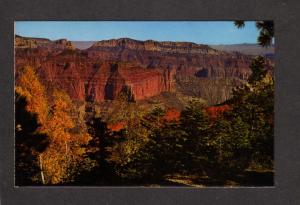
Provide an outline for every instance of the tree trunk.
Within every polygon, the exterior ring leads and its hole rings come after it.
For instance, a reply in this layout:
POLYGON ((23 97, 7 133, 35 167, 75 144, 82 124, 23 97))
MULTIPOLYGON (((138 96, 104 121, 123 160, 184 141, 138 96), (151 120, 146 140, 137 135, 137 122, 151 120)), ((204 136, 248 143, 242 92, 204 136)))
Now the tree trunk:
POLYGON ((40 170, 42 171, 40 171, 42 182, 42 184, 45 184, 45 180, 43 170, 42 159, 40 154, 39 156, 39 160, 40 170))

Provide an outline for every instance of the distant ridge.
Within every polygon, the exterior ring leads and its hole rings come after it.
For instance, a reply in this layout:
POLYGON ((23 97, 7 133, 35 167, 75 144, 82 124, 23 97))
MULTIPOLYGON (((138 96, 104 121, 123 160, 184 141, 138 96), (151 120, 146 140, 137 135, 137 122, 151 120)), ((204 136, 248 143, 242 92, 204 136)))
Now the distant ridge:
POLYGON ((224 44, 216 45, 210 45, 210 47, 211 47, 218 50, 229 52, 239 52, 248 55, 267 55, 274 54, 274 43, 272 46, 268 47, 261 47, 261 46, 256 44, 252 44, 244 43, 245 44, 240 44, 222 45, 224 44))
MULTIPOLYGON (((210 47, 217 50, 229 52, 239 52, 243 54, 250 55, 270 55, 274 54, 274 48, 275 46, 273 45, 270 47, 265 48, 260 46, 256 44, 251 44, 245 43, 243 44, 227 44, 213 45, 209 45, 209 47, 210 47)), ((75 47, 81 50, 87 49, 93 46, 96 43, 100 41, 71 41, 75 47)))
POLYGON ((93 44, 97 42, 98 41, 71 41, 75 47, 81 50, 82 50, 86 49, 92 46, 93 44))
MULTIPOLYGON (((70 41, 75 48, 82 50, 88 49, 94 46, 104 44, 108 42, 110 43, 113 42, 125 41, 129 43, 144 43, 149 44, 154 43, 158 45, 165 45, 168 47, 172 46, 177 45, 183 46, 188 48, 192 48, 200 47, 208 49, 210 48, 215 49, 220 51, 231 52, 239 52, 243 54, 250 55, 260 55, 273 56, 275 48, 274 43, 272 46, 268 47, 262 47, 257 44, 244 43, 242 44, 226 44, 212 45, 198 44, 191 42, 173 42, 165 41, 163 42, 151 40, 141 41, 128 38, 122 38, 118 39, 114 39, 97 41, 70 41)), ((38 42, 46 43, 51 42, 50 40, 45 38, 31 37, 24 37, 17 35, 16 34, 16 38, 18 39, 22 38, 28 40, 34 40, 38 42)), ((65 39, 59 39, 62 40, 67 40, 65 39)))

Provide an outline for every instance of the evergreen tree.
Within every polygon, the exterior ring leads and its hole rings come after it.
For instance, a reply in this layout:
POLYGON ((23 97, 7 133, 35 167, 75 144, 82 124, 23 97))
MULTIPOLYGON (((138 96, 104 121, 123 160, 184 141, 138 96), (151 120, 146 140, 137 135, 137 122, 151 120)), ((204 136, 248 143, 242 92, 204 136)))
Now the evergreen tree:
MULTIPOLYGON (((168 123, 164 122, 161 128, 154 128, 151 132, 149 136, 149 140, 136 152, 131 156, 131 160, 122 167, 122 176, 129 179, 141 181, 150 183, 151 182, 159 182, 164 179, 164 175, 175 173, 182 170, 184 166, 183 160, 185 160, 183 149, 184 138, 183 133, 179 128, 178 123, 172 122, 168 123)), ((153 121, 154 125, 157 122, 153 121)))
POLYGON ((248 79, 248 81, 250 84, 254 84, 255 82, 259 82, 266 76, 267 70, 265 68, 265 58, 261 56, 259 56, 253 60, 250 66, 250 68, 252 72, 248 79))
POLYGON ((211 130, 210 134, 211 138, 210 145, 213 151, 212 157, 210 160, 210 166, 214 168, 212 173, 216 177, 223 177, 229 175, 233 175, 244 170, 246 168, 247 168, 250 162, 250 140, 249 133, 248 124, 242 121, 242 119, 238 116, 236 116, 232 113, 226 113, 224 117, 219 117, 214 123, 210 130, 211 130))
POLYGON ((116 161, 114 158, 114 145, 118 144, 124 140, 123 135, 124 137, 123 130, 117 132, 113 132, 108 128, 107 123, 100 118, 95 116, 87 122, 88 131, 92 139, 87 146, 87 156, 90 162, 91 162, 95 165, 91 169, 87 170, 79 175, 76 180, 78 184, 82 184, 89 185, 89 184, 96 185, 106 185, 119 184, 119 177, 116 172, 117 171, 116 166, 117 166, 116 161))
POLYGON ((208 146, 210 139, 210 135, 209 135, 211 123, 210 123, 208 115, 204 110, 205 106, 201 103, 192 101, 188 107, 184 110, 182 112, 180 121, 181 125, 181 129, 186 133, 186 139, 184 145, 184 149, 187 156, 186 158, 190 161, 190 169, 198 169, 204 171, 203 169, 207 164, 209 160, 210 154, 210 150, 208 146))
POLYGON ((110 155, 110 153, 108 149, 109 146, 110 148, 113 144, 113 137, 111 132, 107 127, 107 123, 103 122, 101 118, 94 117, 94 118, 87 122, 88 124, 88 129, 89 133, 92 137, 92 139, 89 144, 89 145, 93 150, 94 151, 90 153, 89 157, 92 159, 97 161, 98 165, 101 169, 105 169, 108 165, 108 159, 110 155))
POLYGON ((241 118, 242 121, 248 125, 250 143, 251 143, 251 155, 252 160, 256 165, 266 167, 273 167, 273 158, 274 124, 274 79, 267 71, 264 64, 264 58, 260 57, 254 59, 251 65, 252 73, 247 84, 233 91, 233 97, 230 101, 232 109, 232 113, 237 117, 241 118))
POLYGON ((152 130, 160 127, 162 123, 162 117, 165 115, 166 111, 162 108, 163 107, 155 106, 148 115, 144 116, 144 117, 141 121, 142 125, 148 129, 152 129, 152 130))
POLYGON ((150 129, 149 139, 146 144, 139 149, 132 157, 132 161, 124 166, 123 172, 125 176, 134 179, 144 179, 158 181, 163 180, 167 174, 182 173, 191 173, 197 171, 203 171, 208 161, 207 150, 207 146, 206 144, 208 140, 207 134, 209 126, 209 122, 207 114, 203 111, 203 104, 192 102, 188 108, 182 112, 181 122, 171 121, 171 122, 161 119, 158 124, 156 120, 162 117, 162 110, 159 108, 153 110, 149 115, 145 117, 147 123, 143 123, 150 129))
MULTIPOLYGON (((260 32, 257 40, 259 44, 259 45, 264 46, 266 47, 271 45, 274 37, 274 22, 272 21, 256 21, 256 25, 257 29, 259 29, 260 32)), ((237 28, 242 28, 245 26, 245 22, 242 20, 238 20, 234 22, 234 23, 237 28)))

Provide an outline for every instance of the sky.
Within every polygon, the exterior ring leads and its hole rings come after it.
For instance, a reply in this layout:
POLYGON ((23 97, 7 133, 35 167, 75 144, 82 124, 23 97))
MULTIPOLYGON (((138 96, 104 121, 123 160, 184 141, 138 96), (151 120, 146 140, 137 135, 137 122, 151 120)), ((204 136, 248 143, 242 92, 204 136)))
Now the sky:
POLYGON ((174 41, 178 41, 193 42, 201 44, 229 44, 252 43, 256 43, 258 34, 258 31, 254 21, 248 21, 243 29, 237 29, 234 25, 233 21, 15 21, 15 34, 27 37, 34 37, 47 38, 51 40, 55 40, 65 38, 71 41, 95 41, 122 38, 126 37, 138 40, 174 41))

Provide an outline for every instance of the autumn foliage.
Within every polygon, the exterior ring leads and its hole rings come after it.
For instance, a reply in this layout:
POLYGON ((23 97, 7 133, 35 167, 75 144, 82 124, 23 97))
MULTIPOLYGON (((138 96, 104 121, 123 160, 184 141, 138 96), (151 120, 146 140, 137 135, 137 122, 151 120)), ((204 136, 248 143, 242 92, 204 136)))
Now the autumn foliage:
POLYGON ((46 123, 49 108, 46 96, 45 88, 44 87, 40 82, 38 78, 34 69, 28 66, 27 66, 23 68, 22 74, 18 80, 19 83, 16 87, 16 92, 20 95, 26 97, 26 99, 28 103, 26 108, 29 112, 37 114, 38 122, 42 124, 46 123))
POLYGON ((219 106, 212 106, 208 107, 205 109, 206 111, 209 115, 211 119, 215 119, 219 116, 220 116, 225 112, 230 110, 230 106, 228 105, 223 105, 219 106))
POLYGON ((177 110, 173 108, 174 109, 168 109, 166 112, 164 117, 163 118, 164 120, 169 121, 177 121, 177 123, 180 119, 180 111, 177 110))
POLYGON ((127 124, 127 122, 125 121, 120 121, 122 122, 112 123, 107 125, 108 129, 110 129, 112 131, 121 131, 119 130, 124 129, 127 124))
MULTIPOLYGON (((16 87, 16 92, 17 94, 26 98, 27 102, 26 110, 31 113, 33 113, 37 116, 39 127, 37 131, 48 136, 49 141, 49 145, 43 152, 36 155, 37 160, 39 164, 40 173, 37 177, 42 184, 57 184, 70 181, 78 171, 77 165, 84 160, 85 149, 84 145, 88 144, 90 137, 87 133, 83 132, 77 133, 71 132, 75 127, 75 121, 72 119, 71 114, 73 107, 71 99, 65 92, 54 89, 48 100, 46 97, 46 92, 44 87, 40 82, 33 68, 29 67, 25 67, 16 87)), ((21 129, 26 129, 21 127, 17 125, 21 129)))

